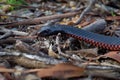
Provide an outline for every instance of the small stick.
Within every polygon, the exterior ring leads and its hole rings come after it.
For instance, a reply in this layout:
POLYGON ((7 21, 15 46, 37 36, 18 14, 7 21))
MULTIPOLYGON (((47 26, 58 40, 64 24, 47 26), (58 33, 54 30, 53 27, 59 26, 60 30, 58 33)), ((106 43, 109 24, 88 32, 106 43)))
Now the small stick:
POLYGON ((10 23, 12 24, 6 25, 12 27, 20 25, 27 25, 34 24, 38 24, 42 21, 46 21, 56 19, 66 18, 69 17, 74 16, 80 13, 81 12, 68 12, 70 13, 58 14, 57 14, 49 16, 45 16, 32 19, 27 19, 22 21, 16 22, 10 23))
POLYGON ((80 23, 83 18, 83 17, 91 8, 95 2, 97 0, 88 0, 89 2, 89 4, 85 10, 84 8, 84 10, 80 15, 80 17, 75 24, 76 25, 80 23))

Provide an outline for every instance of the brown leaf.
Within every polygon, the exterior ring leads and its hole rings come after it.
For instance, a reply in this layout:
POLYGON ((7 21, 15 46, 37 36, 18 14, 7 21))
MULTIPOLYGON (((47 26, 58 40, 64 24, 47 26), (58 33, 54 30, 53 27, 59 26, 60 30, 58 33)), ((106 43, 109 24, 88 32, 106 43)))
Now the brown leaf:
POLYGON ((117 52, 119 51, 110 51, 112 52, 108 52, 108 53, 103 55, 102 57, 108 57, 113 59, 114 60, 118 61, 120 64, 120 53, 117 52))
POLYGON ((61 78, 65 78, 78 77, 84 75, 84 73, 85 69, 83 67, 79 67, 69 63, 60 63, 62 64, 58 64, 51 68, 46 69, 42 69, 38 71, 37 75, 41 77, 41 78, 50 77, 61 78))
MULTIPOLYGON (((8 69, 6 67, 3 66, 0 66, 0 71, 3 74, 4 77, 0 76, 0 80, 2 80, 2 78, 6 77, 5 78, 7 78, 5 80, 7 79, 7 80, 14 80, 14 78, 10 74, 9 72, 14 72, 15 70, 14 69, 8 69)), ((3 80, 4 80, 4 79, 3 80)))

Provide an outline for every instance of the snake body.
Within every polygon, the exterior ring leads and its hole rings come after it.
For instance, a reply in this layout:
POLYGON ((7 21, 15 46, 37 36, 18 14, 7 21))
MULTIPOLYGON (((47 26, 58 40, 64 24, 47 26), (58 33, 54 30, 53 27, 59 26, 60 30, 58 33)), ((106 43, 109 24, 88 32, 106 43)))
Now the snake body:
POLYGON ((44 36, 42 37, 53 35, 57 35, 55 34, 61 33, 72 37, 78 39, 82 41, 85 41, 87 43, 91 44, 91 45, 99 47, 110 50, 120 50, 120 38, 107 36, 98 34, 96 33, 91 32, 83 30, 84 29, 80 29, 72 26, 64 25, 60 25, 56 24, 58 25, 48 25, 41 28, 38 32, 38 36, 44 36))

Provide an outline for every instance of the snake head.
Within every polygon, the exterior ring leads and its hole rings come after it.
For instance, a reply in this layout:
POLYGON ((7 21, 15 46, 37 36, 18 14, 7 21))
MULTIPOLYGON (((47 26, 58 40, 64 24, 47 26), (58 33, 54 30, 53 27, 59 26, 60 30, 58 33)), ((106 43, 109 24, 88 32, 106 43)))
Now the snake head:
POLYGON ((59 33, 63 33, 65 32, 61 29, 62 28, 55 25, 50 25, 52 26, 44 26, 39 30, 37 34, 39 35, 37 36, 45 37, 46 36, 55 35, 59 33))

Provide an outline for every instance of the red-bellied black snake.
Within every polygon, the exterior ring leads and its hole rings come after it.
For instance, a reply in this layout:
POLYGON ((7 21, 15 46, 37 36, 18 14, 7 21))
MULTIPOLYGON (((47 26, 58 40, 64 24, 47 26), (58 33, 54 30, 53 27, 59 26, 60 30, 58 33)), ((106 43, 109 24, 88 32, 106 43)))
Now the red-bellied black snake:
POLYGON ((49 26, 45 26, 41 28, 38 32, 38 36, 44 36, 44 37, 46 36, 55 35, 59 33, 65 34, 72 37, 86 42, 87 43, 91 44, 91 45, 99 47, 110 50, 120 50, 120 38, 108 36, 102 35, 95 33, 83 30, 72 26, 64 25, 47 25, 49 26))

